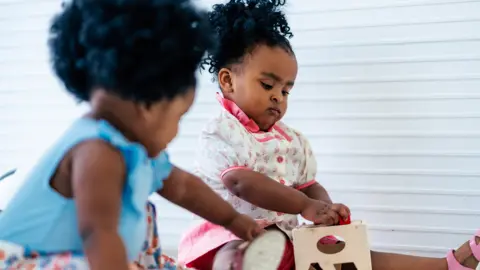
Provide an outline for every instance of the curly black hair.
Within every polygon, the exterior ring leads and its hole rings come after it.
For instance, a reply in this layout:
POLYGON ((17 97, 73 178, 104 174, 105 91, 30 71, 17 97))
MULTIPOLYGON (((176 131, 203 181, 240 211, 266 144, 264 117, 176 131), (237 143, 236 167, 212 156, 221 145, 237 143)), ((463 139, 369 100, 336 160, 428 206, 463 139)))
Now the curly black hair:
POLYGON ((125 99, 143 103, 149 103, 172 98, 185 92, 196 83, 195 72, 208 49, 216 43, 208 21, 207 12, 200 11, 188 0, 72 0, 63 5, 63 9, 52 21, 49 33, 49 47, 53 69, 68 91, 81 101, 89 101, 93 88, 100 87, 125 99))
POLYGON ((207 56, 202 63, 202 69, 205 64, 209 66, 208 71, 215 75, 223 68, 233 64, 241 62, 244 56, 252 51, 257 46, 262 44, 271 47, 279 46, 291 53, 293 53, 289 40, 293 35, 286 19, 285 14, 281 11, 281 7, 285 5, 286 0, 231 0, 227 3, 214 5, 213 10, 209 12, 209 20, 216 35, 218 44, 214 49, 209 51, 207 56))

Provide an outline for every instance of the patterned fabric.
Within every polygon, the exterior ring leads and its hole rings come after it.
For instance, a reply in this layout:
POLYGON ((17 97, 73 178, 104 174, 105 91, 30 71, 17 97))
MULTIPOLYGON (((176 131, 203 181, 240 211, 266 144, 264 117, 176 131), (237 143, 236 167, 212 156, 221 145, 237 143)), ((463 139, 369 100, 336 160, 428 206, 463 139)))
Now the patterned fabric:
MULTIPOLYGON (((232 170, 244 169, 259 172, 284 185, 297 189, 301 189, 316 183, 317 164, 310 145, 305 137, 298 132, 280 122, 274 125, 269 132, 261 132, 256 124, 243 113, 233 102, 219 97, 219 101, 224 106, 220 114, 207 124, 201 134, 195 174, 201 178, 226 201, 233 205, 236 210, 253 218, 263 227, 275 225, 291 237, 291 230, 298 225, 298 216, 266 210, 251 204, 230 193, 223 183, 222 178, 224 174, 232 170)), ((186 233, 180 244, 179 255, 179 262, 188 263, 208 252, 228 242, 238 238, 222 227, 201 220, 199 224, 186 233)))
MULTIPOLYGON (((40 254, 26 250, 22 247, 8 242, 0 241, 0 269, 5 270, 88 270, 89 268, 85 257, 71 253, 55 254, 40 254)), ((156 212, 153 204, 148 203, 147 208, 147 223, 148 225, 146 238, 143 244, 142 252, 131 266, 131 270, 145 270, 149 269, 164 270, 179 270, 188 269, 177 266, 174 259, 162 254, 157 228, 156 219, 156 212)))
POLYGON ((154 206, 151 202, 147 206, 148 217, 147 222, 148 226, 147 233, 147 237, 144 243, 143 251, 136 260, 134 264, 137 270, 157 269, 170 270, 187 270, 187 269, 177 265, 176 261, 172 258, 163 254, 161 248, 159 238, 157 225, 156 218, 156 211, 154 206))
POLYGON ((0 241, 0 269, 11 270, 33 270, 42 269, 76 270, 88 269, 88 265, 85 259, 80 256, 75 256, 69 253, 47 255, 47 254, 39 256, 38 254, 25 251, 22 247, 11 243, 0 241))

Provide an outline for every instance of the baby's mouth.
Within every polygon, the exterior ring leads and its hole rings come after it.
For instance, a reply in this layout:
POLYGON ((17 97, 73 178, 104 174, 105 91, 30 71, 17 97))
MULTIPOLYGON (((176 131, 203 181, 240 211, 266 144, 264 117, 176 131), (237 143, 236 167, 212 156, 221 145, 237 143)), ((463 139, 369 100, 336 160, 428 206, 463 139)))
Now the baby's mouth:
POLYGON ((269 108, 267 111, 271 114, 277 116, 278 118, 281 114, 281 111, 279 109, 275 108, 269 108))

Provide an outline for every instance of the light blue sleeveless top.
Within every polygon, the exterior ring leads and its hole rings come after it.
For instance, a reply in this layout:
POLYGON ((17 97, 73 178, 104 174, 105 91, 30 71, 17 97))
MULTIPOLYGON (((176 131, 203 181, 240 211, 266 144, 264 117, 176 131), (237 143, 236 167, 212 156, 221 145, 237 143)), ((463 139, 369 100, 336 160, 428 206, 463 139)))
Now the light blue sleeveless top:
POLYGON ((81 142, 94 139, 100 139, 104 140, 120 150, 126 163, 127 177, 122 196, 121 215, 118 227, 118 231, 126 247, 129 260, 137 259, 146 237, 146 205, 149 195, 162 188, 163 181, 170 173, 172 169, 167 153, 163 152, 155 159, 148 158, 147 152, 142 145, 128 141, 123 135, 106 121, 83 118, 76 121, 50 149, 43 156, 29 174, 24 183, 7 207, 0 215, 0 239, 22 245, 27 249, 41 253, 72 252, 79 255, 83 254, 82 243, 77 224, 77 210, 72 199, 65 198, 51 188, 49 183, 59 164, 68 151, 81 142))

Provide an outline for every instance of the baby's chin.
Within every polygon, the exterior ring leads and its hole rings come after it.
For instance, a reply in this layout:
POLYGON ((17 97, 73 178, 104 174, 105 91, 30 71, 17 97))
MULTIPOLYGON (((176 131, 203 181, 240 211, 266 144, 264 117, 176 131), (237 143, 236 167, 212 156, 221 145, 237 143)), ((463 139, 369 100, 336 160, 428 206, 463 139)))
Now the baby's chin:
POLYGON ((266 132, 270 131, 273 126, 279 121, 283 118, 283 115, 280 116, 268 115, 265 117, 264 115, 261 119, 257 119, 261 121, 255 121, 257 120, 253 119, 258 126, 261 131, 266 132))
POLYGON ((264 132, 266 132, 271 131, 272 127, 279 121, 272 121, 274 122, 266 123, 265 123, 261 125, 259 125, 260 130, 264 132))

